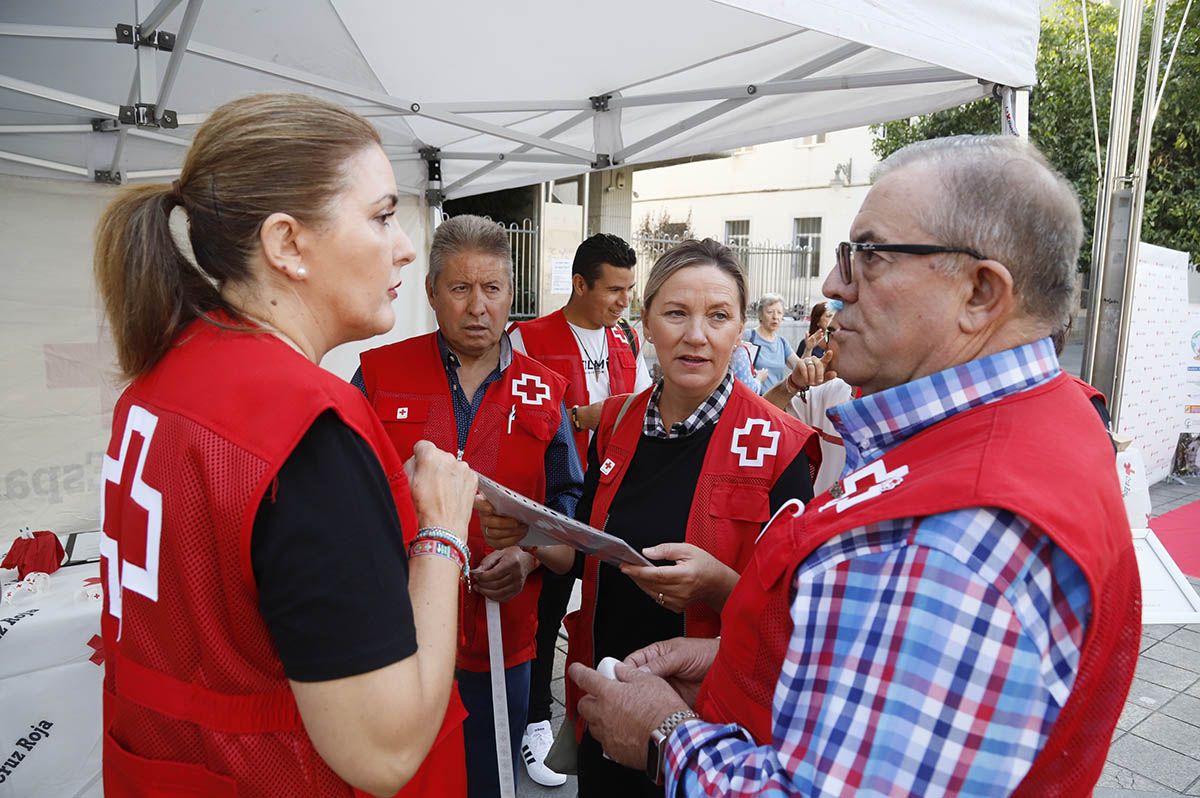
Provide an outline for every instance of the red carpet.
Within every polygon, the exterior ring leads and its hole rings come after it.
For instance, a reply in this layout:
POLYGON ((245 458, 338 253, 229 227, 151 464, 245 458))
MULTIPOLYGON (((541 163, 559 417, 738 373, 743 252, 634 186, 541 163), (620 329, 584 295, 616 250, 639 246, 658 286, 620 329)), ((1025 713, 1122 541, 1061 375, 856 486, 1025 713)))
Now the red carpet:
POLYGON ((1187 575, 1193 577, 1200 577, 1200 499, 1150 520, 1149 525, 1181 570, 1187 575))

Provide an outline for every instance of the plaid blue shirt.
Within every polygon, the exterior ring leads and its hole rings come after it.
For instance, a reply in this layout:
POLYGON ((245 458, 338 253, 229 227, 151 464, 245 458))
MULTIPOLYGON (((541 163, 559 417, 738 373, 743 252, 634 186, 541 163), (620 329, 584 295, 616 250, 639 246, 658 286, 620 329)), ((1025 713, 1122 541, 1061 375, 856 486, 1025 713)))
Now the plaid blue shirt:
MULTIPOLYGON (((757 746, 742 727, 691 721, 680 726, 668 740, 667 795, 778 796, 901 795, 1009 795, 1028 771, 1071 689, 1090 610, 1090 593, 1081 570, 1029 521, 1002 510, 986 507, 882 522, 837 536, 812 553, 796 572, 791 614, 795 626, 773 697, 771 746, 757 746)), ((1050 342, 1046 339, 976 360, 831 409, 829 415, 844 436, 847 452, 846 474, 868 464, 918 432, 954 414, 1046 382, 1061 371, 1050 342)))

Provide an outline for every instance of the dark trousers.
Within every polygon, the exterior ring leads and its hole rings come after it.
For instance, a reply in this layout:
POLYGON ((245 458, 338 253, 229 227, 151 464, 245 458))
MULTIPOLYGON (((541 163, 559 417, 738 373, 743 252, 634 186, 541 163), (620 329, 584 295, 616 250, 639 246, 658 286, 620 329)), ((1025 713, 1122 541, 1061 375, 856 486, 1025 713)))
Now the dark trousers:
POLYGON ((662 798, 665 789, 646 777, 644 770, 628 768, 604 757, 602 746, 586 731, 578 750, 578 798, 662 798))
MULTIPOLYGON (((494 716, 492 704, 490 673, 458 670, 456 674, 460 695, 469 714, 463 725, 469 798, 494 798, 500 794, 495 741, 494 716)), ((515 784, 522 735, 525 727, 528 703, 530 663, 526 662, 506 669, 505 673, 513 772, 515 784)))
POLYGON ((536 636, 536 656, 532 664, 528 702, 528 723, 552 720, 552 701, 551 684, 559 629, 567 608, 575 580, 572 576, 556 574, 548 569, 543 569, 543 579, 538 605, 538 624, 536 636))

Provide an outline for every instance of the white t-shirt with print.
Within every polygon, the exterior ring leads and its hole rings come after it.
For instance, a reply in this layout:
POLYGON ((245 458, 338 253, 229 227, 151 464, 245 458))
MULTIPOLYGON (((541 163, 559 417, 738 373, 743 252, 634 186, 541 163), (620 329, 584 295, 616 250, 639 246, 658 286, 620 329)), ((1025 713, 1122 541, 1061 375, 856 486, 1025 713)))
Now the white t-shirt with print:
MULTIPOLYGON (((568 326, 574 334, 577 347, 580 353, 582 367, 586 378, 589 403, 594 403, 610 397, 608 365, 609 345, 628 345, 619 344, 609 328, 586 329, 568 322, 568 326)), ((651 379, 640 346, 636 361, 636 372, 634 394, 651 386, 651 379)), ((520 331, 519 328, 509 335, 513 348, 522 353, 527 354, 520 331)))

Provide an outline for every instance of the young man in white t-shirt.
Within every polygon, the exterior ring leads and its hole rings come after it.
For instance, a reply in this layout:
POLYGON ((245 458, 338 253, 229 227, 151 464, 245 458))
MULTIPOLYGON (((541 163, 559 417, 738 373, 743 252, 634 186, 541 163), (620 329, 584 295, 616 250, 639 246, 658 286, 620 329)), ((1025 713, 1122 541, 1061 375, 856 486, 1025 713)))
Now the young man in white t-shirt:
MULTIPOLYGON (((624 240, 612 234, 597 234, 585 240, 577 249, 572 267, 572 294, 565 307, 538 319, 517 323, 509 329, 513 348, 535 358, 561 375, 569 382, 565 400, 571 412, 579 458, 585 469, 590 432, 578 423, 577 409, 616 395, 641 392, 652 384, 636 333, 621 316, 629 306, 637 254, 624 240)), ((532 780, 545 786, 560 786, 566 777, 547 768, 543 762, 552 741, 550 684, 558 629, 568 603, 574 579, 545 573, 539 604, 537 652, 531 676, 528 722, 522 741, 521 754, 532 780)))

